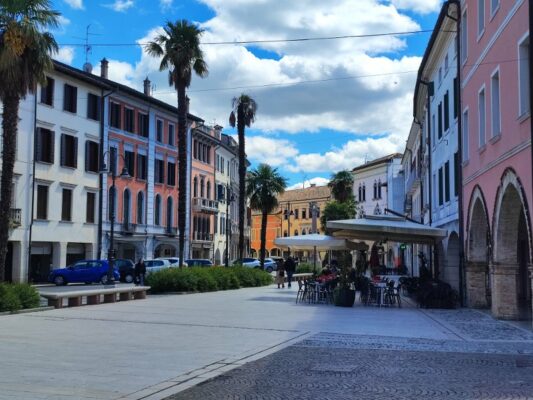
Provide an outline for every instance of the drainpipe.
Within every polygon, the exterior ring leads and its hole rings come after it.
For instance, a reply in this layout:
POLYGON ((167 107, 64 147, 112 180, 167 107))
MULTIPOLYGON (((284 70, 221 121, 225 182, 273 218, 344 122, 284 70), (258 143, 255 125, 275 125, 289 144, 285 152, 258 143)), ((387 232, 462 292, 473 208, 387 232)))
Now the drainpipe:
MULTIPOLYGON (((531 45, 531 35, 533 32, 533 6, 530 0, 528 5, 529 9, 529 43, 530 41, 529 48, 529 91, 530 111, 530 115, 533 105, 533 64, 531 60, 532 56, 531 45)), ((532 153, 531 161, 532 165, 532 179, 533 177, 533 123, 530 118, 531 142, 530 146, 532 153)))
MULTIPOLYGON (((458 185, 459 235, 459 240, 460 244, 459 251, 459 293, 461 306, 465 305, 466 284, 465 269, 464 234, 463 183, 462 162, 463 164, 462 121, 461 72, 461 27, 461 8, 459 0, 448 0, 447 5, 447 17, 453 20, 456 24, 457 70, 456 92, 458 127, 458 185), (456 7, 457 13, 457 17, 450 15, 449 8, 453 3, 456 7)), ((531 6, 530 8, 530 33, 531 31, 531 6)), ((531 134, 533 139, 533 124, 531 134)), ((533 170, 533 156, 532 158, 532 172, 533 170)), ((530 87, 532 83, 530 78, 530 87)), ((531 97, 531 89, 530 91, 530 99, 531 97)))
POLYGON ((34 98, 35 96, 34 105, 34 136, 33 147, 34 145, 32 168, 32 182, 31 203, 29 233, 28 253, 27 268, 27 282, 30 283, 31 263, 32 237, 32 231, 34 220, 35 189, 35 174, 36 170, 35 151, 37 132, 37 91, 35 91, 34 98))

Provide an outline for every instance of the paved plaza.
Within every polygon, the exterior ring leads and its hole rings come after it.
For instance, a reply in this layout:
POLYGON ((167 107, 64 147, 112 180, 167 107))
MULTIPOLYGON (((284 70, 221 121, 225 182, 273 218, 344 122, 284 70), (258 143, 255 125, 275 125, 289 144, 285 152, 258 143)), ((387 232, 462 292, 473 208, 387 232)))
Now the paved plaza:
POLYGON ((383 308, 357 306, 348 309, 323 305, 294 304, 296 289, 279 290, 271 286, 205 294, 154 296, 142 300, 0 317, 0 399, 126 399, 253 399, 434 398, 533 398, 533 332, 529 329, 493 319, 487 314, 473 310, 421 310, 413 307, 383 308))

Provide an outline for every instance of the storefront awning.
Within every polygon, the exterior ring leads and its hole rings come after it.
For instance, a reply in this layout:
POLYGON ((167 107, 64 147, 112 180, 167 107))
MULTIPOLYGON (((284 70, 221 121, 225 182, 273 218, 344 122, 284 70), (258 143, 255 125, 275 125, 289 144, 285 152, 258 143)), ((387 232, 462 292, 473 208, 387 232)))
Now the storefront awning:
POLYGON ((327 229, 335 237, 339 238, 375 241, 389 241, 405 243, 423 243, 432 244, 441 241, 447 237, 447 230, 432 227, 414 222, 409 221, 401 217, 386 215, 373 216, 357 219, 330 221, 327 222, 327 229))
POLYGON ((292 250, 307 250, 317 248, 315 249, 321 251, 330 250, 365 250, 369 247, 363 243, 357 243, 347 240, 326 235, 318 234, 310 234, 306 235, 285 237, 280 237, 275 239, 275 244, 283 248, 289 248, 292 250))

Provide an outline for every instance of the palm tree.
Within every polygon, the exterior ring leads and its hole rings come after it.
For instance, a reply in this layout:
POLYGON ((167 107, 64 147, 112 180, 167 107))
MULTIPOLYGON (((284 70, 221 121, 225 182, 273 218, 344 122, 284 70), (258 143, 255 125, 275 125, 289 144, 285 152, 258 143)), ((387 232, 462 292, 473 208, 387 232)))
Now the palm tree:
POLYGON ((245 194, 246 190, 245 186, 246 174, 245 136, 245 127, 250 127, 254 121, 258 106, 254 99, 247 95, 241 93, 241 96, 233 98, 232 103, 232 111, 229 118, 229 123, 233 128, 237 124, 239 147, 238 151, 239 155, 239 197, 238 201, 239 215, 239 241, 238 245, 239 259, 242 259, 244 255, 244 232, 245 210, 245 194))
POLYGON ((350 171, 344 170, 336 173, 332 175, 331 179, 328 185, 331 188, 333 197, 338 201, 342 203, 346 202, 353 199, 353 181, 354 183, 353 177, 350 171))
POLYGON ((250 200, 250 205, 252 209, 261 211, 262 214, 260 240, 260 256, 261 268, 264 269, 267 220, 268 215, 278 207, 277 196, 285 191, 287 184, 287 180, 278 173, 277 169, 265 164, 260 164, 257 168, 249 172, 246 182, 246 193, 250 200))
POLYGON ((187 166, 186 136, 188 107, 187 106, 186 89, 191 85, 192 72, 201 77, 208 76, 208 67, 203 57, 203 53, 200 47, 200 40, 203 30, 185 20, 181 20, 174 23, 169 21, 163 28, 164 33, 158 35, 155 39, 146 45, 146 50, 149 55, 161 58, 159 71, 169 70, 168 76, 169 84, 176 89, 178 101, 178 148, 179 168, 178 189, 179 187, 178 204, 179 254, 179 268, 183 266, 184 253, 186 212, 187 166))
POLYGON ((51 54, 57 51, 57 44, 52 34, 46 31, 58 26, 59 13, 51 9, 51 2, 47 0, 5 0, 0 3, 0 99, 3 104, 2 135, 3 142, 0 205, 0 282, 5 280, 5 264, 9 234, 10 214, 12 191, 13 172, 16 155, 16 140, 18 132, 18 114, 20 102, 29 93, 35 93, 38 84, 46 84, 46 73, 53 69, 51 54))

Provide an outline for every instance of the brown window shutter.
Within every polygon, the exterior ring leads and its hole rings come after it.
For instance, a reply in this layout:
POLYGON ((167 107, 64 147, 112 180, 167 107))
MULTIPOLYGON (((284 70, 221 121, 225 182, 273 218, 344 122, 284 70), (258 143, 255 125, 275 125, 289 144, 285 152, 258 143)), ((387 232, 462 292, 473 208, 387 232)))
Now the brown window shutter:
POLYGON ((50 163, 52 163, 53 165, 55 158, 55 133, 54 131, 50 131, 49 140, 50 138, 50 163))
POLYGON ((91 142, 87 141, 85 143, 85 170, 86 172, 90 170, 90 164, 91 164, 89 147, 91 142))
POLYGON ((73 164, 74 168, 77 168, 78 164, 78 139, 77 137, 73 137, 73 162, 74 160, 73 164))
POLYGON ((65 134, 61 134, 60 143, 60 164, 61 166, 65 166, 66 156, 66 139, 65 134))
POLYGON ((77 113, 77 87, 73 87, 72 90, 72 99, 71 97, 72 111, 73 113, 77 113))
POLYGON ((41 151, 42 147, 42 130, 41 128, 37 128, 35 134, 34 153, 34 157, 35 161, 42 161, 41 151))

